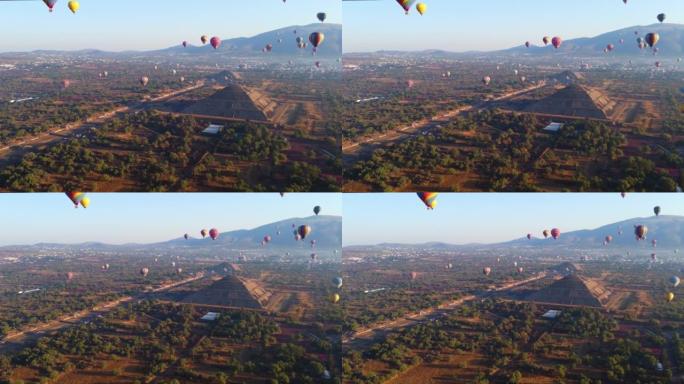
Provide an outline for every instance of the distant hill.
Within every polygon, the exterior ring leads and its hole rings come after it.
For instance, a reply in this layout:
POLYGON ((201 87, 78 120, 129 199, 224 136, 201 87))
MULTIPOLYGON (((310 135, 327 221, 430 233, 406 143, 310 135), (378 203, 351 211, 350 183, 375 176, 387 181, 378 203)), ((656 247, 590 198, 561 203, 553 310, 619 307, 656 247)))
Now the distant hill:
POLYGON ((557 51, 550 45, 544 47, 541 35, 537 41, 530 41, 534 45, 528 49, 522 45, 503 51, 498 52, 531 55, 560 54, 576 56, 642 56, 647 57, 653 54, 649 49, 639 50, 636 38, 643 37, 648 33, 656 33, 660 34, 661 39, 657 46, 659 50, 659 55, 673 57, 684 56, 684 25, 666 23, 662 24, 658 23, 646 26, 634 26, 602 34, 595 37, 572 39, 563 42, 562 48, 557 51), (614 51, 607 55, 603 51, 609 43, 615 46, 614 51), (620 44, 621 38, 625 42, 620 44))
POLYGON ((310 34, 314 32, 321 32, 326 36, 322 45, 317 49, 317 56, 340 56, 342 52, 342 26, 339 24, 317 23, 302 26, 300 25, 283 28, 267 32, 251 37, 236 38, 223 40, 220 48, 215 52, 209 44, 202 46, 198 36, 196 41, 190 41, 187 49, 179 45, 162 50, 150 52, 157 54, 168 54, 184 56, 205 53, 224 55, 247 54, 259 54, 267 44, 271 44, 273 49, 270 55, 292 55, 305 53, 311 56, 312 48, 308 39, 310 34), (296 37, 301 37, 310 45, 305 49, 298 49, 296 42, 296 37))
POLYGON ((684 216, 675 216, 661 215, 642 218, 635 218, 602 226, 596 229, 575 231, 564 233, 560 226, 561 234, 559 240, 544 239, 541 233, 532 233, 533 237, 530 241, 525 237, 505 242, 492 244, 474 244, 456 245, 444 243, 400 244, 401 243, 344 247, 349 250, 362 250, 372 248, 394 248, 417 249, 461 249, 479 247, 526 247, 563 246, 587 249, 591 248, 602 247, 605 236, 610 235, 614 237, 611 246, 618 247, 631 247, 636 243, 634 232, 634 225, 646 225, 649 229, 646 242, 650 242, 653 238, 657 240, 658 247, 673 248, 684 248, 684 216), (617 235, 621 229, 623 234, 617 235))
POLYGON ((222 232, 217 240, 213 241, 208 237, 202 240, 198 228, 197 233, 189 233, 190 239, 186 241, 182 236, 178 238, 158 243, 113 245, 99 242, 92 242, 77 244, 64 244, 42 243, 31 245, 15 245, 0 247, 0 250, 24 250, 33 248, 94 249, 118 249, 129 248, 144 249, 148 248, 155 249, 187 247, 198 248, 255 248, 259 246, 264 236, 269 235, 273 238, 269 247, 292 248, 301 247, 303 243, 294 241, 293 225, 297 227, 305 224, 312 227, 312 231, 305 241, 308 246, 309 240, 316 240, 317 247, 324 248, 340 248, 342 243, 342 218, 338 216, 331 216, 321 215, 302 218, 292 218, 250 229, 222 232))
POLYGON ((533 58, 537 56, 607 57, 623 57, 627 56, 635 58, 641 57, 645 58, 652 57, 652 53, 650 49, 639 50, 636 39, 652 32, 660 34, 661 39, 657 46, 661 57, 679 57, 684 56, 684 25, 667 23, 661 24, 660 23, 644 26, 634 26, 602 34, 597 36, 565 40, 560 50, 554 49, 551 44, 545 47, 542 41, 543 36, 537 36, 537 40, 530 38, 531 48, 526 48, 522 40, 518 46, 507 49, 487 52, 483 51, 454 52, 430 49, 421 51, 379 51, 372 53, 360 53, 350 52, 344 54, 353 57, 357 55, 364 56, 372 55, 395 56, 429 57, 433 59, 490 55, 507 56, 513 55, 533 58), (604 50, 608 44, 612 44, 616 47, 612 53, 606 54, 604 50), (625 42, 620 43, 621 39, 625 42))
POLYGON ((339 57, 342 52, 342 28, 341 24, 315 23, 315 24, 291 26, 262 33, 252 37, 245 37, 229 39, 224 39, 220 48, 216 51, 208 44, 202 46, 199 35, 194 41, 188 36, 188 47, 184 48, 181 44, 160 50, 111 52, 92 49, 86 49, 75 51, 38 50, 30 52, 15 52, 1 53, 0 57, 10 57, 14 58, 29 57, 37 55, 50 56, 66 56, 100 58, 106 57, 111 58, 126 56, 136 57, 147 56, 158 56, 191 57, 200 55, 237 56, 262 54, 262 49, 268 44, 273 44, 273 49, 269 56, 290 55, 312 56, 312 48, 308 39, 311 32, 322 32, 325 36, 324 42, 318 49, 317 56, 330 57, 339 57), (299 49, 296 44, 296 39, 300 35, 308 44, 307 49, 299 49))
POLYGON ((301 225, 308 225, 312 227, 312 231, 305 241, 307 243, 311 240, 316 240, 317 247, 332 248, 341 247, 342 239, 342 218, 338 216, 329 216, 322 215, 303 218, 293 218, 247 230, 241 230, 222 233, 217 240, 203 239, 197 234, 190 234, 191 238, 187 241, 182 237, 162 243, 153 244, 149 246, 158 247, 197 246, 198 243, 208 247, 255 247, 260 245, 263 238, 267 235, 272 237, 269 247, 294 247, 298 245, 294 238, 293 229, 301 225))

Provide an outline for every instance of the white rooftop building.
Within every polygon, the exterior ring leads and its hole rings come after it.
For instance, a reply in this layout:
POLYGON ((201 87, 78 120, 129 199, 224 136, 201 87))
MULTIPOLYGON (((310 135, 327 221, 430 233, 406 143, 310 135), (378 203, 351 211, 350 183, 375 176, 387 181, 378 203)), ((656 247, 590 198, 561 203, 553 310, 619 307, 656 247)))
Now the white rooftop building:
POLYGON ((200 319, 203 321, 215 321, 219 318, 220 314, 218 313, 212 312, 208 312, 200 319))
POLYGON ((224 126, 222 125, 210 124, 206 129, 201 132, 204 134, 216 135, 223 130, 224 126))
POLYGON ((551 122, 548 126, 544 128, 544 131, 555 132, 557 132, 565 125, 561 123, 551 122))
POLYGON ((543 318, 550 319, 555 319, 560 316, 561 312, 560 310, 549 310, 543 315, 542 316, 543 318))

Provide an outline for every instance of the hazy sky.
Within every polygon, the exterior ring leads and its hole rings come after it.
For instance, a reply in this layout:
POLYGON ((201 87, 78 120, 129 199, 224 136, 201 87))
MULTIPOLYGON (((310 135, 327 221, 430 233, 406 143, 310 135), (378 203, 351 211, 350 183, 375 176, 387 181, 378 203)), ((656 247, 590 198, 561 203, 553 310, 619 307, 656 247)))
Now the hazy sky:
POLYGON ((344 245, 368 245, 386 242, 401 243, 419 243, 437 241, 458 244, 477 242, 488 243, 506 241, 522 237, 529 233, 540 237, 543 230, 558 227, 563 232, 584 229, 590 229, 632 218, 653 216, 653 206, 661 205, 663 215, 684 215, 684 194, 629 194, 623 200, 618 193, 601 194, 583 193, 541 193, 519 194, 486 193, 474 194, 465 193, 443 194, 438 195, 438 207, 432 211, 428 211, 415 193, 397 194, 347 194, 343 195, 344 216, 343 225, 344 245))
POLYGON ((282 199, 278 193, 176 194, 172 193, 112 194, 88 194, 92 202, 87 210, 74 208, 70 200, 63 193, 49 194, 0 194, 0 245, 21 244, 31 244, 42 242, 74 243, 92 241, 115 243, 164 241, 180 237, 185 233, 198 237, 201 229, 215 227, 224 232, 239 229, 249 229, 284 219, 313 216, 313 206, 321 205, 323 214, 341 216, 341 194, 288 193, 282 199))
POLYGON ((388 50, 409 50, 440 49, 456 51, 503 49, 522 44, 527 40, 539 45, 544 35, 559 35, 567 39, 579 37, 590 37, 614 30, 637 25, 649 25, 657 22, 656 15, 665 12, 668 17, 667 22, 684 24, 684 0, 629 0, 628 5, 623 4, 622 0, 421 0, 428 5, 428 12, 422 17, 413 8, 408 17, 395 0, 382 0, 378 1, 343 2, 345 52, 388 50))
POLYGON ((318 22, 316 16, 317 12, 326 12, 330 23, 342 23, 340 0, 289 0, 285 4, 280 0, 80 0, 81 10, 74 16, 67 8, 68 0, 59 0, 52 14, 41 0, 31 1, 0 1, 0 52, 42 49, 80 49, 93 48, 116 51, 166 48, 186 40, 193 44, 200 44, 199 37, 205 34, 210 36, 217 35, 223 38, 245 37, 292 25, 305 25, 318 22))

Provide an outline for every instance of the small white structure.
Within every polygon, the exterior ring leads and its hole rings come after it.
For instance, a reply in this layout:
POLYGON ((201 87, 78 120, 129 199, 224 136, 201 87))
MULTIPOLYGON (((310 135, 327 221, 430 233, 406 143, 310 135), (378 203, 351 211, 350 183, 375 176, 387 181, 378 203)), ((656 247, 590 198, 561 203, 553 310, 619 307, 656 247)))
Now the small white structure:
POLYGON ((221 132, 224 128, 224 126, 222 125, 210 124, 206 129, 202 131, 203 134, 216 135, 221 132))
POLYGON ((200 319, 203 321, 215 321, 219 318, 220 314, 218 313, 212 312, 208 312, 200 319))
POLYGON ((549 310, 543 315, 542 316, 543 318, 548 319, 555 319, 560 316, 561 312, 560 310, 549 310))
POLYGON ((553 132, 557 132, 565 125, 561 123, 551 122, 548 126, 544 128, 544 131, 553 132))

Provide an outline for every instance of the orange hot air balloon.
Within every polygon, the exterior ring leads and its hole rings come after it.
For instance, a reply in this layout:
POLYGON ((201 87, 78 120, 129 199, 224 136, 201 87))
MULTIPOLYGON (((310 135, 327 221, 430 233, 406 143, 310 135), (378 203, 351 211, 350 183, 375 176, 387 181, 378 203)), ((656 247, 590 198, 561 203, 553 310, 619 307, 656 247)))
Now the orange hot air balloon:
POLYGON ((439 193, 429 192, 419 192, 417 194, 419 198, 426 206, 429 210, 436 208, 437 204, 437 200, 436 200, 439 193))

